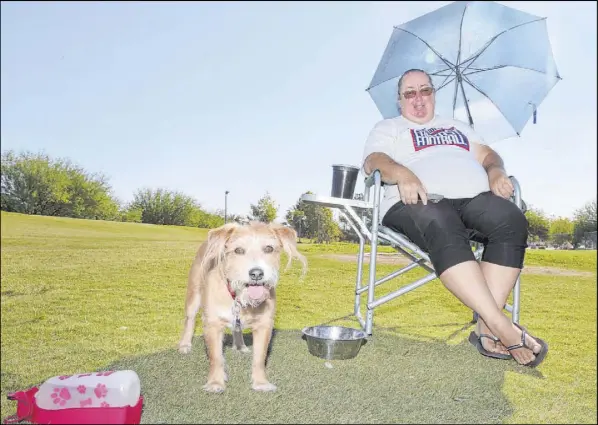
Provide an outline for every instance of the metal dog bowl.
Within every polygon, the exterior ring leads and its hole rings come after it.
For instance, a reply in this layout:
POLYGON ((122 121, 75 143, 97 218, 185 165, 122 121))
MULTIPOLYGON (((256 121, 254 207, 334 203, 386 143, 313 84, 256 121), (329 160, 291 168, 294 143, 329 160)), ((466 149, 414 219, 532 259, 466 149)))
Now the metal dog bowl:
POLYGON ((302 333, 305 337, 310 354, 328 360, 337 360, 354 358, 358 353, 367 336, 366 333, 360 330, 341 326, 315 326, 303 328, 302 333))

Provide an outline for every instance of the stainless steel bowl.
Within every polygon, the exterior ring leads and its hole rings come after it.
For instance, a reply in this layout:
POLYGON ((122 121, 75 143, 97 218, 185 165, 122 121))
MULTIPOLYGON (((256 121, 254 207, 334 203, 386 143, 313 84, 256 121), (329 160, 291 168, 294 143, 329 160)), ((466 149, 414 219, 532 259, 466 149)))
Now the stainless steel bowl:
POLYGON ((303 328, 302 333, 305 337, 310 354, 324 359, 331 360, 350 359, 356 357, 367 336, 366 333, 360 330, 341 326, 314 326, 303 328))

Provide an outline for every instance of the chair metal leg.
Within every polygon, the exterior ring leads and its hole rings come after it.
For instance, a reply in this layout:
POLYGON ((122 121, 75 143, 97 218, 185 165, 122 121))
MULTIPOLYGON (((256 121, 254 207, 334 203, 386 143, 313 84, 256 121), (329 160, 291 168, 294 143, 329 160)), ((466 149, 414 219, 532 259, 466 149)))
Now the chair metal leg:
POLYGON ((365 242, 363 237, 359 234, 359 249, 357 269, 356 286, 355 292, 354 313, 356 316, 360 317, 361 313, 360 312, 360 302, 361 296, 359 290, 361 286, 365 249, 365 242))
POLYGON ((375 188, 374 193, 372 219, 371 244, 370 255, 368 290, 368 304, 366 318, 366 327, 365 331, 367 335, 372 335, 373 321, 373 308, 371 306, 375 299, 374 294, 376 279, 376 264, 377 256, 378 236, 379 212, 381 185, 381 176, 379 171, 375 171, 374 176, 375 188))
POLYGON ((520 277, 518 277, 514 286, 513 291, 513 299, 512 320, 513 322, 519 324, 520 314, 520 277))
POLYGON ((363 267, 365 251, 365 239, 364 237, 352 220, 342 209, 340 213, 350 225, 359 239, 359 248, 357 270, 355 291, 354 310, 354 315, 357 319, 361 327, 365 330, 366 326, 365 322, 362 317, 360 309, 361 307, 361 291, 362 285, 363 267))

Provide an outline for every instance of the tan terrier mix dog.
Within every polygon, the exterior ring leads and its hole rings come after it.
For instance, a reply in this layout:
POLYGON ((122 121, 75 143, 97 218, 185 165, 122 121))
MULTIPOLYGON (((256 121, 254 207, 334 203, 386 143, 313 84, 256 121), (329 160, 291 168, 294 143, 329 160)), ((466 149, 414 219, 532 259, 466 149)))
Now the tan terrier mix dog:
POLYGON ((242 329, 251 328, 253 338, 252 388, 257 391, 276 391, 276 386, 268 381, 265 369, 265 362, 274 324, 275 306, 275 289, 278 282, 281 251, 285 252, 288 258, 287 268, 294 257, 302 263, 304 274, 307 263, 305 257, 298 252, 296 245, 297 234, 293 229, 282 225, 253 222, 248 225, 230 223, 208 232, 208 240, 200 246, 189 274, 185 308, 186 316, 183 334, 179 344, 179 351, 185 354, 191 351, 197 312, 202 308, 203 333, 210 365, 207 382, 203 387, 207 392, 224 392, 227 378, 223 353, 223 338, 226 327, 232 329, 233 349, 250 352, 244 343, 242 329))

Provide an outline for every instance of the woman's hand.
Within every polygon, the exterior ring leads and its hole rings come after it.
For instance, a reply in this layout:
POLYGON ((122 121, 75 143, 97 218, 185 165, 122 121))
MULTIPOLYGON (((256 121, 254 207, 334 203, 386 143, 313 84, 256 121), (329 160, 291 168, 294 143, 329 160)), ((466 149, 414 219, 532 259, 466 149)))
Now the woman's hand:
POLYGON ((397 179, 397 185, 401 196, 401 200, 405 205, 410 204, 418 204, 418 196, 421 198, 423 205, 427 205, 427 191, 417 176, 411 171, 405 167, 403 167, 397 179))
POLYGON ((498 168, 493 168, 488 171, 489 185, 492 192, 496 195, 508 199, 513 195, 514 189, 513 185, 510 179, 507 175, 502 169, 498 168))

